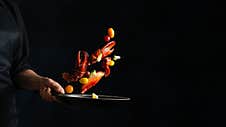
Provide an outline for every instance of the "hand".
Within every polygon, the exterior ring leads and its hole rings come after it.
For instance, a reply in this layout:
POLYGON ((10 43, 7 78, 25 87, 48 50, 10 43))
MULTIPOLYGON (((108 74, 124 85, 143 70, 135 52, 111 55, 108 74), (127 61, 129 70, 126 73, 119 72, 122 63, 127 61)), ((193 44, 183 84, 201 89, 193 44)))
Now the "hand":
POLYGON ((56 97, 52 95, 52 90, 53 90, 58 93, 64 94, 64 90, 61 85, 52 79, 47 77, 41 77, 40 84, 40 95, 42 98, 43 99, 49 102, 56 101, 58 100, 55 98, 56 97))

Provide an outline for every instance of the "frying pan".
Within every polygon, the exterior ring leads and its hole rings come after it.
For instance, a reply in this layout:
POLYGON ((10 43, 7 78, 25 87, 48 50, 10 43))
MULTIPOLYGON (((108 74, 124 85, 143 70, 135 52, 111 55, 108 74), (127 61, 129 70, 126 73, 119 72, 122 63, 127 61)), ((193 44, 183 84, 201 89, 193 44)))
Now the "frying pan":
POLYGON ((98 98, 96 99, 92 98, 92 94, 56 94, 55 96, 59 102, 60 103, 69 106, 73 106, 80 107, 80 106, 84 108, 85 107, 101 107, 118 106, 130 104, 129 103, 131 99, 132 98, 122 96, 104 95, 98 95, 98 98))

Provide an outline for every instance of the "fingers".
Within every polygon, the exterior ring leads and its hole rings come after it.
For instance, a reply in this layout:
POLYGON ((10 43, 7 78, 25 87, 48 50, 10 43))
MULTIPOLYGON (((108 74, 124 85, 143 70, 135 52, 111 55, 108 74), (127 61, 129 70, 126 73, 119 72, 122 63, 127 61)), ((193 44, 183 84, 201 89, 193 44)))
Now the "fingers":
POLYGON ((44 86, 46 86, 51 88, 55 91, 59 93, 64 94, 65 93, 63 88, 60 84, 53 80, 49 78, 47 78, 45 77, 43 82, 44 86))
POLYGON ((52 102, 56 100, 56 98, 55 97, 51 95, 51 88, 47 87, 44 87, 40 88, 40 96, 41 96, 43 100, 45 100, 49 102, 52 102))
POLYGON ((49 102, 57 101, 58 103, 58 101, 55 96, 52 95, 52 92, 55 91, 58 93, 64 94, 64 90, 62 86, 60 84, 53 80, 49 78, 45 77, 43 77, 42 81, 41 79, 40 94, 41 98, 49 102))

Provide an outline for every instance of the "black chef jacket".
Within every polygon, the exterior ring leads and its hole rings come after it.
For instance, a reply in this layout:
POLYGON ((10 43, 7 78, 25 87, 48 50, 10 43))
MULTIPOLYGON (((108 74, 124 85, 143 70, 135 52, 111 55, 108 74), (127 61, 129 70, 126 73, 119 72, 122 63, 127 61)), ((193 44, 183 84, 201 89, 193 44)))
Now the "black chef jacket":
POLYGON ((12 1, 6 0, 0 0, 0 127, 16 127, 18 119, 17 120, 15 94, 17 87, 13 80, 15 75, 21 71, 25 69, 29 69, 31 67, 27 64, 28 52, 28 43, 24 26, 21 16, 18 9, 12 1))

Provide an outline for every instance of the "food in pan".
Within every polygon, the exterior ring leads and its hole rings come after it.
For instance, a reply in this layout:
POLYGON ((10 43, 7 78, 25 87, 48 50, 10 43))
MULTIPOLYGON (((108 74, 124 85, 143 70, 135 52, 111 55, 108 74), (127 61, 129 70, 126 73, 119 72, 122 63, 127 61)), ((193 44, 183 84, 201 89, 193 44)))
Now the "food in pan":
POLYGON ((98 95, 94 93, 92 93, 92 99, 98 99, 98 95))
POLYGON ((65 88, 66 93, 72 93, 74 89, 72 85, 67 85, 65 88))
POLYGON ((75 65, 74 71, 71 73, 64 72, 62 75, 63 79, 69 83, 71 84, 67 86, 65 88, 70 89, 65 91, 67 92, 65 93, 72 93, 73 91, 72 87, 77 87, 76 84, 80 83, 81 87, 81 88, 79 92, 83 94, 98 83, 103 77, 107 77, 110 75, 111 71, 111 67, 115 65, 115 62, 121 58, 120 56, 113 54, 114 50, 115 45, 116 47, 116 42, 117 41, 113 40, 115 36, 115 33, 113 28, 108 28, 106 33, 107 33, 104 37, 104 45, 100 48, 98 49, 94 52, 90 54, 87 51, 83 50, 79 50, 77 53, 77 57, 75 65), (97 69, 96 65, 100 65, 99 69, 98 67, 97 69), (74 83, 74 86, 70 85, 74 83))

